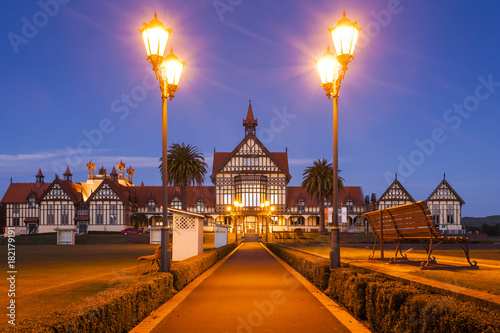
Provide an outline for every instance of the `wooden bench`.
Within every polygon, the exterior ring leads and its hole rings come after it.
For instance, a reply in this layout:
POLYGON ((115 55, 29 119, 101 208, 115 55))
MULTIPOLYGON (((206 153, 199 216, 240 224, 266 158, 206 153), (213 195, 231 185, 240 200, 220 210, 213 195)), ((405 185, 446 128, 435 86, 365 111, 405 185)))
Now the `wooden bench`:
POLYGON ((152 255, 142 256, 138 258, 138 266, 137 271, 139 276, 139 267, 141 260, 146 260, 147 262, 143 272, 141 273, 140 274, 145 274, 149 263, 151 264, 149 271, 150 274, 156 266, 159 270, 161 266, 161 245, 157 247, 157 248, 154 255, 152 255))
POLYGON ((306 236, 301 228, 297 228, 293 230, 296 237, 297 238, 300 240, 306 241, 310 241, 313 239, 311 238, 306 236))
MULTIPOLYGON (((156 266, 160 271, 161 263, 161 245, 156 248, 155 254, 152 255, 142 256, 138 258, 138 266, 137 271, 139 276, 140 275, 145 274, 149 263, 150 264, 151 264, 149 271, 150 274, 156 266), (139 268, 141 261, 142 260, 148 261, 147 262, 143 272, 139 274, 139 268)), ((170 251, 172 247, 172 243, 170 243, 168 247, 169 252, 170 251)))
POLYGON ((381 258, 384 258, 384 251, 383 246, 386 241, 396 243, 396 249, 394 255, 389 261, 392 262, 396 261, 399 252, 402 258, 407 259, 407 256, 401 252, 401 245, 404 243, 419 243, 423 245, 427 253, 427 260, 421 263, 421 267, 424 268, 428 266, 430 262, 435 262, 435 257, 431 255, 433 251, 440 243, 454 243, 460 246, 463 250, 469 265, 478 267, 475 261, 471 262, 469 254, 468 238, 463 236, 451 237, 441 235, 431 216, 429 209, 423 201, 413 203, 365 213, 363 215, 369 223, 374 235, 376 236, 372 255, 368 258, 373 259, 377 243, 377 238, 380 242, 381 258))
POLYGON ((281 234, 281 232, 276 231, 272 233, 272 234, 274 238, 274 240, 279 241, 277 242, 282 241, 284 240, 281 234))

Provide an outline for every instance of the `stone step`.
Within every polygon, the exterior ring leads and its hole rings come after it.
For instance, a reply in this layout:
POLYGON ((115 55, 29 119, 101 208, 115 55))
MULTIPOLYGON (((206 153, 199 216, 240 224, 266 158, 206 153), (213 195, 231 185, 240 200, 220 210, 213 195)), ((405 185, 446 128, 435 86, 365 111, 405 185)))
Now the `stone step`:
POLYGON ((245 242, 259 242, 259 234, 255 233, 254 234, 246 233, 245 234, 245 242))

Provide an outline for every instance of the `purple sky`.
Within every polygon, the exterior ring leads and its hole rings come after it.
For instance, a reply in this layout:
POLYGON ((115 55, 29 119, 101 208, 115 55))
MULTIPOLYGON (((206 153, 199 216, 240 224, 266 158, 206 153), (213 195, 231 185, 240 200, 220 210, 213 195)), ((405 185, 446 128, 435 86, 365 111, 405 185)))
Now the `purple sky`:
POLYGON ((169 105, 169 143, 191 143, 202 150, 211 168, 213 151, 231 151, 244 136, 243 120, 250 100, 259 123, 256 134, 271 152, 288 150, 292 185, 300 185, 303 170, 316 158, 332 158, 332 102, 325 97, 314 63, 332 44, 327 28, 335 25, 343 11, 363 29, 355 55, 343 82, 340 98, 339 164, 347 185, 361 185, 365 195, 384 193, 397 171, 399 179, 416 200, 425 200, 446 174, 446 178, 464 200, 463 216, 483 216, 499 214, 500 182, 499 172, 500 114, 500 45, 498 41, 500 2, 410 0, 396 1, 242 1, 238 0, 196 1, 94 1, 42 0, 8 2, 2 5, 1 77, 0 196, 5 192, 12 177, 15 182, 33 182, 40 167, 49 183, 69 165, 75 181, 86 181, 85 166, 89 160, 110 170, 120 160, 136 169, 135 184, 161 185, 157 159, 161 154, 161 99, 138 29, 157 12, 160 20, 173 31, 168 45, 186 63, 179 91, 169 105))

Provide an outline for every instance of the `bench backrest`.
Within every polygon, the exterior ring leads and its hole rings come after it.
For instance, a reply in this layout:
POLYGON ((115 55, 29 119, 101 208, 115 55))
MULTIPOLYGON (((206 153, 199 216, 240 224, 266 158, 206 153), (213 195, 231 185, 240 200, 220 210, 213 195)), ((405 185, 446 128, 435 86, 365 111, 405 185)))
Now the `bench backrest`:
POLYGON ((362 214, 368 221, 375 236, 380 239, 382 236, 384 240, 398 239, 425 238, 437 238, 442 237, 431 216, 429 209, 423 201, 416 202, 362 214))
POLYGON ((298 228, 294 229, 295 234, 299 237, 303 237, 305 236, 302 229, 301 228, 298 228))

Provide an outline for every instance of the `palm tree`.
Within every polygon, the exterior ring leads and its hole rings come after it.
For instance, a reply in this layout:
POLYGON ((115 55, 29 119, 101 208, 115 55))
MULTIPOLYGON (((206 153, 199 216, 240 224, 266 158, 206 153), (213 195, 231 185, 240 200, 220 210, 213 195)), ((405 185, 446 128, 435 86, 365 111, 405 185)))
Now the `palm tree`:
MULTIPOLYGON (((329 197, 333 194, 333 168, 331 163, 329 164, 327 159, 319 159, 314 161, 312 166, 306 168, 303 173, 303 181, 301 185, 306 191, 310 197, 314 197, 320 204, 320 234, 325 234, 326 232, 325 224, 324 203, 325 199, 329 197)), ((343 182, 345 180, 339 176, 338 179, 338 186, 339 190, 344 188, 343 182)), ((338 173, 342 172, 338 169, 338 173)), ((334 206, 334 212, 336 209, 334 206)))
MULTIPOLYGON (((168 160, 167 166, 168 180, 169 185, 177 186, 181 188, 181 193, 182 209, 187 210, 187 186, 203 184, 207 170, 207 165, 203 156, 198 147, 194 146, 175 143, 170 146, 167 156, 168 160)), ((159 167, 161 173, 163 167, 162 158, 159 159, 161 163, 159 167)))

